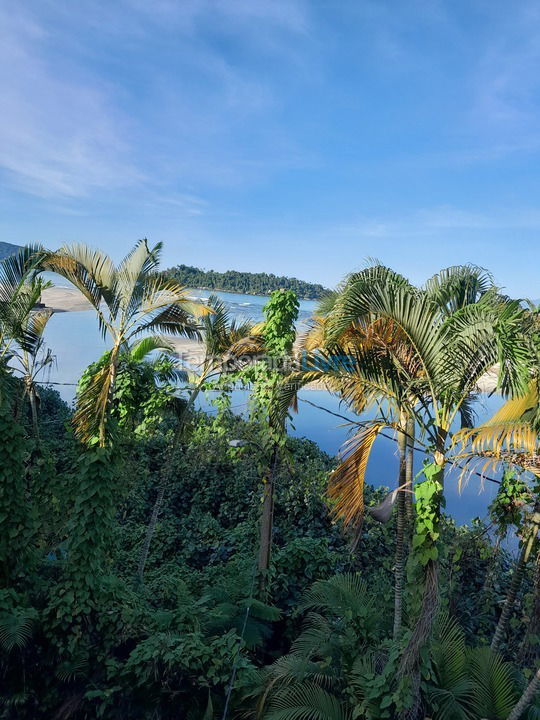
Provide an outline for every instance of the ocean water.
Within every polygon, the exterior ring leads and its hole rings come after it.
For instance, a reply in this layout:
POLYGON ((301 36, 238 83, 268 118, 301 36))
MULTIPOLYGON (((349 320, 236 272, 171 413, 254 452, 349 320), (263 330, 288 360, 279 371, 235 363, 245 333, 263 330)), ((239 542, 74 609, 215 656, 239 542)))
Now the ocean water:
MULTIPOLYGON (((194 289, 189 291, 189 298, 207 300, 213 293, 221 298, 229 307, 232 315, 241 319, 250 320, 256 323, 260 322, 264 320, 263 307, 268 301, 268 296, 255 296, 236 293, 220 292, 208 290, 194 289)), ((298 326, 303 326, 312 315, 316 308, 318 302, 311 300, 299 300, 298 326)))
MULTIPOLYGON (((57 362, 41 380, 46 382, 63 383, 55 386, 66 401, 71 402, 74 395, 74 387, 83 370, 90 363, 99 358, 107 346, 99 332, 95 315, 92 311, 56 313, 48 323, 45 336, 47 344, 55 350, 57 362)), ((351 426, 345 421, 315 407, 311 403, 343 415, 352 420, 357 419, 341 404, 339 399, 324 391, 314 390, 305 390, 300 393, 299 412, 293 419, 293 425, 289 429, 292 435, 307 438, 317 443, 323 450, 331 455, 336 455, 351 433, 351 426)), ((498 486, 488 481, 482 482, 480 478, 473 476, 460 491, 458 485, 459 470, 447 473, 446 483, 447 511, 460 523, 470 522, 474 517, 485 517, 488 505, 494 495, 498 486)), ((367 482, 376 486, 395 487, 398 468, 396 442, 380 436, 374 445, 368 466, 366 478, 367 482)), ((230 305, 232 314, 257 321, 263 319, 262 308, 267 299, 263 297, 225 293, 216 293, 230 305)), ((500 397, 480 397, 476 408, 479 421, 488 417, 501 405, 500 397)), ((246 391, 233 392, 232 405, 237 413, 247 412, 248 397, 246 391)), ((315 301, 301 301, 300 323, 305 322, 315 308, 315 301)), ((208 398, 201 398, 201 406, 212 413, 213 408, 208 398)), ((210 292, 198 290, 191 293, 193 297, 207 298, 210 292)), ((417 473, 421 469, 422 458, 418 452, 415 460, 417 473)))

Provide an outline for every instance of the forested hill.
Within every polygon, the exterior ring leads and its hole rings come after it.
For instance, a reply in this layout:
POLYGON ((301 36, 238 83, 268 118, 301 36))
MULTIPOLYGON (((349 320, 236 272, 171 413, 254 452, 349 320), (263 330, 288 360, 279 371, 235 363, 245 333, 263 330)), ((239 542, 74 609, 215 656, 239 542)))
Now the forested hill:
POLYGON ((213 270, 205 271, 195 267, 182 264, 164 271, 165 273, 172 276, 183 285, 194 288, 202 288, 256 295, 266 295, 277 289, 281 288, 294 290, 300 299, 320 299, 328 290, 321 285, 307 282, 294 278, 265 273, 254 273, 229 270, 225 272, 218 272, 213 270))
POLYGON ((19 251, 21 247, 17 245, 5 242, 0 241, 0 260, 10 256, 14 254, 19 251))

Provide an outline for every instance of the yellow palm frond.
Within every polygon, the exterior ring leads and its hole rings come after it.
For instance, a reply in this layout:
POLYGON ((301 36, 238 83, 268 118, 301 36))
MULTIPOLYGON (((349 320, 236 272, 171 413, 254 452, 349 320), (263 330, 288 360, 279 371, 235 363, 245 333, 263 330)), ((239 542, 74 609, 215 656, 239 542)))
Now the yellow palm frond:
POLYGON ((309 352, 317 349, 324 348, 325 344, 325 328, 326 318, 319 316, 315 316, 312 320, 311 328, 300 337, 300 344, 301 348, 309 352))
POLYGON ((264 338, 259 335, 249 335, 232 342, 226 354, 226 358, 230 358, 248 355, 255 355, 264 351, 264 338))
POLYGON ((374 423, 367 428, 358 433, 353 440, 354 448, 331 475, 329 483, 328 496, 334 502, 333 511, 336 516, 342 519, 345 525, 360 525, 364 512, 364 489, 365 475, 370 454, 374 442, 384 425, 380 423, 374 423))
POLYGON ((98 440, 101 446, 105 444, 106 426, 114 374, 114 364, 107 363, 98 368, 89 380, 87 386, 78 394, 76 408, 73 419, 76 437, 86 444, 90 444, 98 440))
POLYGON ((261 321, 261 322, 254 324, 251 328, 250 334, 253 335, 262 335, 264 334, 265 326, 265 322, 261 321))
POLYGON ((524 453, 534 455, 537 451, 540 444, 540 439, 537 429, 527 421, 527 413, 536 409, 539 401, 539 393, 538 382, 530 382, 528 391, 522 396, 509 400, 486 422, 473 429, 463 429, 454 436, 454 444, 461 443, 463 447, 470 445, 471 452, 482 453, 489 453, 495 457, 499 457, 504 453, 524 453))

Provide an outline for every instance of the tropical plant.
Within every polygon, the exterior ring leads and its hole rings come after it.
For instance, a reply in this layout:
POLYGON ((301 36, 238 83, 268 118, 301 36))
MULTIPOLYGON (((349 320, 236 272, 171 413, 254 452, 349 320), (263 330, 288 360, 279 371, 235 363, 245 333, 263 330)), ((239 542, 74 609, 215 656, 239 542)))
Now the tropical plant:
POLYGON ((208 308, 212 311, 202 317, 202 338, 204 345, 204 354, 199 366, 185 371, 185 378, 190 381, 190 392, 178 417, 174 438, 162 471, 156 497, 142 547, 137 573, 138 581, 142 584, 144 580, 144 571, 153 537, 166 490, 171 481, 174 460, 181 441, 185 438, 190 414, 201 391, 215 377, 225 373, 232 368, 236 369, 235 361, 237 356, 260 351, 262 343, 260 336, 253 335, 253 325, 248 321, 237 321, 231 318, 227 305, 214 294, 208 300, 208 308))
POLYGON ((438 593, 437 566, 444 471, 450 457, 452 427, 460 414, 462 423, 471 426, 470 399, 483 375, 499 361, 499 387, 503 394, 522 395, 527 382, 528 345, 524 328, 524 312, 519 303, 500 296, 488 276, 475 268, 451 268, 430 279, 423 290, 415 288, 402 277, 379 264, 350 276, 342 288, 325 322, 325 347, 306 360, 307 369, 291 378, 282 394, 282 412, 291 394, 300 384, 313 381, 322 382, 355 410, 376 406, 380 416, 360 426, 348 457, 331 477, 330 493, 336 499, 335 510, 347 523, 354 523, 364 514, 363 481, 371 447, 382 428, 404 429, 400 414, 415 418, 423 436, 422 440, 430 459, 424 466, 424 481, 416 486, 416 525, 413 546, 416 558, 424 570, 424 590, 421 612, 402 658, 400 674, 417 676, 420 651, 427 641, 436 612, 438 593), (374 345, 350 342, 358 327, 365 337, 375 331, 383 338, 389 333, 391 341, 374 345))
POLYGON ((237 378, 251 387, 251 419, 261 424, 264 430, 260 438, 259 448, 265 460, 260 465, 264 467, 258 566, 261 595, 266 592, 272 545, 275 485, 274 485, 280 458, 280 451, 283 447, 286 438, 284 416, 280 417, 274 410, 278 399, 279 382, 290 369, 291 357, 296 334, 295 327, 299 306, 296 294, 291 290, 280 289, 273 292, 268 302, 263 309, 265 321, 259 332, 264 344, 265 356, 259 361, 251 364, 237 373, 237 378))
POLYGON ((146 240, 140 240, 117 267, 104 252, 81 245, 66 246, 57 251, 45 253, 40 266, 59 274, 72 283, 86 298, 94 308, 102 335, 110 339, 112 345, 107 363, 100 368, 79 396, 74 421, 77 436, 86 444, 98 443, 102 447, 106 444, 108 415, 116 378, 119 358, 123 348, 144 337, 161 333, 184 336, 197 339, 201 335, 196 320, 210 311, 204 306, 189 299, 185 288, 172 279, 165 278, 158 270, 162 246, 160 242, 150 249, 146 240))
MULTIPOLYGON (((48 322, 53 314, 51 310, 37 310, 29 312, 22 326, 25 335, 25 339, 20 347, 15 347, 12 352, 12 364, 22 377, 24 388, 24 393, 28 400, 30 407, 34 436, 39 440, 39 419, 38 415, 40 399, 39 386, 39 379, 43 372, 54 364, 56 359, 51 349, 45 346, 44 333, 48 322)), ((39 297, 46 284, 38 278, 33 281, 33 295, 39 297)))
POLYGON ((36 276, 41 256, 41 252, 37 247, 29 246, 22 249, 17 253, 4 259, 0 262, 0 359, 3 363, 7 361, 16 343, 21 347, 29 347, 35 340, 32 330, 28 325, 28 320, 32 309, 40 298, 44 283, 36 280, 36 276))
POLYGON ((459 433, 455 441, 461 443, 458 457, 464 465, 464 472, 470 472, 481 462, 483 471, 489 468, 495 468, 502 463, 509 462, 520 469, 521 473, 533 478, 534 483, 528 483, 521 477, 508 488, 514 477, 505 472, 495 507, 497 518, 503 527, 510 521, 516 526, 521 548, 491 645, 492 650, 498 651, 504 641, 520 586, 530 557, 535 557, 540 527, 540 422, 538 417, 539 383, 538 369, 531 357, 530 374, 525 392, 509 400, 487 421, 476 428, 459 433))

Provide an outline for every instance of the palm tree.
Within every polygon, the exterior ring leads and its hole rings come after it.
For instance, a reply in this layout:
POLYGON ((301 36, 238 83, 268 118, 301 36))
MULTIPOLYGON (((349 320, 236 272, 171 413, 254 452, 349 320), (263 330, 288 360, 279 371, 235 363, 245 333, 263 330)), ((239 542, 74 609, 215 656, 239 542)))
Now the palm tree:
MULTIPOLYGON (((325 317, 319 318, 304 344, 308 350, 322 348, 327 360, 313 359, 313 367, 326 364, 337 372, 321 372, 319 379, 324 381, 329 390, 336 392, 358 413, 372 406, 378 407, 384 418, 364 427, 351 444, 352 451, 331 477, 330 493, 335 499, 337 513, 349 524, 359 524, 364 512, 363 501, 363 480, 371 447, 381 429, 388 425, 397 431, 400 456, 398 482, 400 492, 391 494, 394 502, 397 498, 394 636, 398 636, 401 628, 403 579, 406 554, 404 529, 412 524, 411 488, 413 477, 413 449, 416 423, 421 428, 431 420, 425 415, 431 399, 431 388, 425 381, 425 368, 410 332, 397 313, 392 312, 392 297, 385 297, 389 312, 367 306, 362 312, 347 307, 345 301, 361 283, 367 291, 371 282, 384 287, 394 286, 404 302, 409 304, 410 318, 414 320, 413 304, 421 304, 425 315, 435 317, 440 325, 452 315, 494 292, 492 279, 484 270, 475 266, 453 267, 443 271, 429 280, 423 290, 417 290, 402 276, 377 264, 362 273, 351 276, 332 297, 324 301, 325 317)), ((465 421, 470 421, 469 397, 465 394, 459 409, 465 421)), ((316 378, 307 374, 305 382, 316 378)))
POLYGON ((249 321, 239 321, 231 318, 229 310, 225 303, 212 294, 208 300, 208 306, 212 312, 202 317, 202 334, 204 345, 204 355, 198 367, 191 370, 186 374, 191 381, 191 388, 188 398, 179 415, 172 445, 168 452, 167 459, 162 472, 155 501, 143 544, 138 566, 137 577, 140 584, 144 583, 144 572, 157 522, 166 490, 171 481, 174 468, 174 462, 178 448, 187 430, 187 423, 198 396, 205 385, 214 378, 236 367, 236 359, 241 356, 252 355, 261 351, 264 343, 262 336, 254 332, 255 326, 249 321))
POLYGON ((138 241, 132 250, 116 267, 107 254, 84 245, 66 246, 57 251, 46 253, 41 262, 41 268, 57 273, 67 279, 84 295, 94 308, 102 334, 112 342, 108 363, 101 367, 83 393, 79 395, 74 420, 77 435, 85 445, 97 441, 100 447, 106 446, 108 413, 115 381, 119 356, 123 348, 146 336, 162 333, 198 338, 200 334, 196 320, 210 312, 206 307, 189 299, 183 286, 158 272, 162 246, 160 242, 150 249, 146 240, 138 241))
POLYGON ((27 561, 32 550, 29 500, 26 489, 25 464, 25 442, 23 430, 16 418, 12 405, 17 394, 8 363, 17 349, 29 349, 34 341, 33 329, 27 322, 32 308, 39 297, 39 286, 31 282, 35 268, 35 248, 24 248, 18 253, 0 262, 0 425, 2 441, 0 445, 0 586, 9 588, 17 577, 27 572, 27 561))
POLYGON ((0 362, 5 363, 13 351, 14 346, 29 347, 35 340, 32 328, 28 326, 28 319, 32 309, 39 299, 44 285, 36 280, 40 258, 40 252, 37 247, 29 246, 21 249, 18 253, 3 259, 0 263, 0 362))
POLYGON ((530 706, 540 690, 540 667, 538 667, 527 687, 525 689, 522 695, 508 716, 506 720, 521 720, 526 709, 530 706))
MULTIPOLYGON (((39 402, 38 379, 42 372, 54 364, 56 359, 50 348, 45 347, 44 332, 52 314, 52 310, 38 310, 29 312, 22 326, 26 339, 21 346, 14 349, 12 355, 12 359, 16 364, 16 369, 20 372, 24 385, 24 392, 28 399, 30 405, 34 437, 39 440, 38 406, 39 402)), ((33 281, 33 295, 39 297, 47 284, 38 278, 33 281)))
MULTIPOLYGON (((424 470, 426 480, 417 489, 417 509, 422 511, 416 522, 415 551, 424 569, 424 586, 422 610, 402 659, 401 674, 417 673, 420 649, 424 646, 431 629, 438 599, 437 546, 445 467, 449 460, 452 427, 458 416, 470 427, 471 423, 470 399, 481 377, 496 364, 500 362, 499 387, 504 394, 522 394, 526 381, 527 344, 523 327, 523 310, 518 302, 501 298, 486 275, 473 268, 451 268, 433 277, 422 290, 415 288, 403 278, 387 268, 377 265, 350 276, 342 289, 326 322, 326 349, 313 357, 309 369, 288 380, 291 386, 313 381, 323 382, 353 408, 378 407, 380 415, 376 420, 366 422, 355 438, 352 451, 330 479, 330 493, 336 499, 335 510, 348 523, 357 522, 364 512, 363 489, 365 471, 373 443, 383 427, 404 431, 401 415, 414 418, 424 435, 423 443, 431 460, 424 470), (364 344, 344 344, 343 339, 360 327, 369 330, 386 322, 399 341, 375 349, 364 344)), ((290 388, 283 393, 282 410, 291 392, 290 388)))

